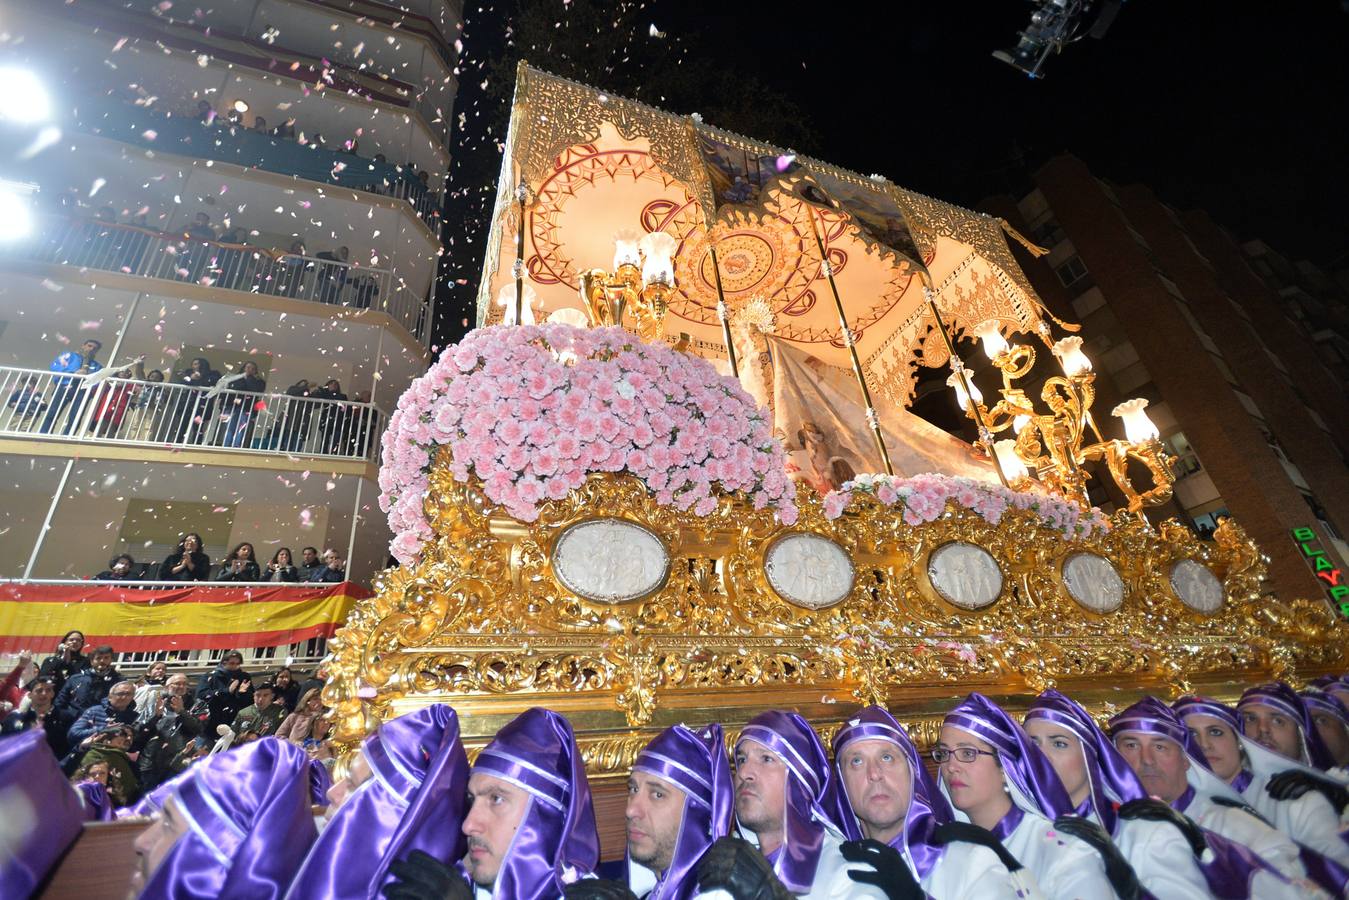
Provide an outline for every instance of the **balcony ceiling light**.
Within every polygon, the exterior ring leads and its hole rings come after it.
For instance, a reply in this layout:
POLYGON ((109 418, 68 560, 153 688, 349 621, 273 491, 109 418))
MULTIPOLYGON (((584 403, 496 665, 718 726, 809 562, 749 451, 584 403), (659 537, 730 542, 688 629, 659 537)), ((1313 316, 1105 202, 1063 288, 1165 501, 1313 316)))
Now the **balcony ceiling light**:
POLYGON ((0 69, 0 119, 28 124, 46 121, 50 116, 50 101, 48 93, 34 72, 26 69, 6 67, 0 69))

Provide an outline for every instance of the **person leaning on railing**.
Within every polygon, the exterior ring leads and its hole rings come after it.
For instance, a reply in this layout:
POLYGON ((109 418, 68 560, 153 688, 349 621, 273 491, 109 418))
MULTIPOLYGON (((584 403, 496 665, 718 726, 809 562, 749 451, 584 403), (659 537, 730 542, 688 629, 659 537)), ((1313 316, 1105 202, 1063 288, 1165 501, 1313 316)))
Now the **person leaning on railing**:
POLYGON ((225 582, 257 582, 262 580, 260 568, 255 556, 253 545, 248 542, 240 542, 223 560, 216 576, 216 581, 225 582))
POLYGON ((301 581, 298 569, 293 563, 291 551, 286 546, 277 550, 271 561, 267 566, 262 581, 292 583, 301 581))

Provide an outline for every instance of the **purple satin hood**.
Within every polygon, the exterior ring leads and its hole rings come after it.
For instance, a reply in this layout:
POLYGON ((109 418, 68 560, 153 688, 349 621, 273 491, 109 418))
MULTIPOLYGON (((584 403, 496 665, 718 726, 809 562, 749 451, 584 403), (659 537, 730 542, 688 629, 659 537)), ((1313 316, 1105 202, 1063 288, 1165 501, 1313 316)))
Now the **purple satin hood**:
POLYGON ((1118 805, 1148 796, 1133 770, 1083 707, 1057 690, 1049 689, 1040 694, 1032 703, 1025 718, 1026 723, 1036 719, 1050 721, 1066 729, 1079 740, 1083 752, 1091 790, 1089 802, 1094 813, 1108 833, 1117 835, 1118 821, 1115 810, 1118 805))
POLYGON ((921 760, 916 747, 905 730, 887 710, 875 705, 864 708, 842 726, 833 739, 834 755, 840 778, 839 797, 841 823, 848 838, 855 840, 863 837, 859 821, 848 794, 843 776, 847 748, 852 743, 865 740, 884 740, 896 745, 904 754, 910 773, 910 802, 903 829, 890 844, 911 859, 920 879, 927 877, 941 858, 944 847, 933 842, 932 836, 937 827, 954 819, 954 813, 921 760))
POLYGON ((1310 715, 1316 712, 1328 714, 1337 719, 1349 729, 1349 709, 1341 699, 1325 690, 1315 689, 1308 689, 1298 693, 1310 715))
POLYGON ((736 743, 737 753, 744 741, 754 741, 766 747, 783 760, 790 774, 786 784, 786 805, 783 844, 774 863, 774 871, 790 891, 800 894, 808 892, 813 884, 827 830, 843 835, 842 824, 836 821, 838 813, 837 785, 825 750, 814 730, 799 714, 782 711, 768 711, 755 717, 743 729, 736 743))
MULTIPOLYGON (((672 784, 685 794, 682 820, 671 864, 644 900, 688 900, 698 894, 695 866, 713 842, 729 833, 734 810, 733 789, 721 725, 713 724, 695 731, 683 725, 669 727, 651 741, 638 756, 633 766, 634 772, 645 772, 672 784)), ((629 869, 636 865, 629 856, 629 869)))
POLYGON ((1049 760, 1031 740, 1021 725, 998 706, 980 693, 971 693, 945 717, 943 724, 966 731, 989 744, 998 755, 1012 800, 1018 809, 1036 814, 1051 821, 1062 815, 1075 813, 1067 792, 1049 760))
POLYGON ((209 897, 224 900, 277 900, 282 897, 317 834, 311 813, 309 761, 302 749, 272 737, 267 737, 200 761, 175 782, 171 795, 189 827, 148 880, 141 900, 174 900, 185 897, 209 897))
POLYGON ((533 707, 505 726, 479 755, 472 770, 508 781, 530 794, 530 805, 503 860, 493 890, 492 897, 513 900, 552 900, 562 895, 564 886, 593 872, 599 860, 599 840, 592 799, 584 765, 570 725, 561 715, 533 707))
MULTIPOLYGON (((1334 766, 1333 759, 1324 744, 1301 697, 1289 686, 1282 682, 1273 682, 1245 690, 1237 706, 1238 712, 1251 706, 1262 705, 1278 710, 1298 723, 1301 733, 1303 749, 1302 758, 1294 761, 1324 771, 1334 766)), ((1243 720, 1241 729, 1245 734, 1243 720)))
POLYGON ((112 821, 115 817, 115 811, 105 785, 96 781, 91 780, 80 782, 74 785, 84 805, 88 821, 112 821))
POLYGON ((0 841, 0 897, 28 897, 78 836, 88 815, 77 794, 61 771, 41 729, 37 728, 12 736, 0 738, 0 807, 5 835, 0 841))
POLYGON ((330 818, 294 878, 288 898, 349 898, 353 900, 379 896, 391 864, 418 849, 451 866, 464 856, 464 838, 461 830, 469 768, 455 711, 445 704, 436 704, 389 721, 365 739, 360 750, 372 770, 372 777, 359 786, 330 818))

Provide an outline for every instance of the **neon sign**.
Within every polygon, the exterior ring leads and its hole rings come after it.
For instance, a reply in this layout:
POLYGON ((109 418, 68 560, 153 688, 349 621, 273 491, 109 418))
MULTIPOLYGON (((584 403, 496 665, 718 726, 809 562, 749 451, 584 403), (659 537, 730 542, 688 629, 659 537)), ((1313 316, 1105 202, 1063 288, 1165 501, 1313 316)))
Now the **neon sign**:
POLYGON ((1325 583, 1326 591, 1332 603, 1336 605, 1342 614, 1349 618, 1349 581, 1340 568, 1336 567, 1326 555, 1325 551, 1320 545, 1320 539, 1314 530, 1308 526, 1291 529, 1292 536, 1308 563, 1312 567, 1314 575, 1325 583))

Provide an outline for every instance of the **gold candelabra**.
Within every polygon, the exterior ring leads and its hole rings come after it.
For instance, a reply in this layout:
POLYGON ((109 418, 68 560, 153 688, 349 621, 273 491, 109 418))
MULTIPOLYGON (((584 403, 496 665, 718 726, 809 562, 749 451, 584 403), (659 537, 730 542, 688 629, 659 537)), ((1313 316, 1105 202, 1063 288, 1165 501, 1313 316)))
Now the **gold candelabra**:
POLYGON ((1095 376, 1080 337, 1070 336, 1050 344, 1047 329, 1040 335, 1059 361, 1064 374, 1047 378, 1039 394, 1049 413, 1040 413, 1026 392, 1015 384, 1030 373, 1037 359, 1033 346, 1009 343, 1002 335, 996 321, 988 321, 976 329, 985 353, 1002 377, 1001 399, 989 408, 957 355, 950 358, 953 372, 948 380, 962 409, 978 426, 980 445, 992 456, 1009 487, 1026 488, 1030 472, 1053 490, 1089 509, 1086 463, 1102 461, 1115 484, 1124 495, 1131 513, 1166 502, 1172 495, 1174 475, 1157 428, 1144 411, 1149 401, 1139 397, 1117 405, 1111 413, 1123 420, 1126 439, 1104 439, 1092 418, 1095 376), (1153 487, 1139 492, 1128 473, 1130 459, 1142 463, 1150 475, 1153 487), (1014 437, 997 440, 995 436, 1010 430, 1014 437))
POLYGON ((598 268, 582 273, 580 281, 581 297, 592 324, 596 326, 621 326, 630 328, 646 341, 660 340, 669 297, 675 286, 673 258, 677 248, 676 239, 664 232, 649 233, 639 240, 630 233, 624 232, 615 236, 614 271, 610 273, 598 268))

